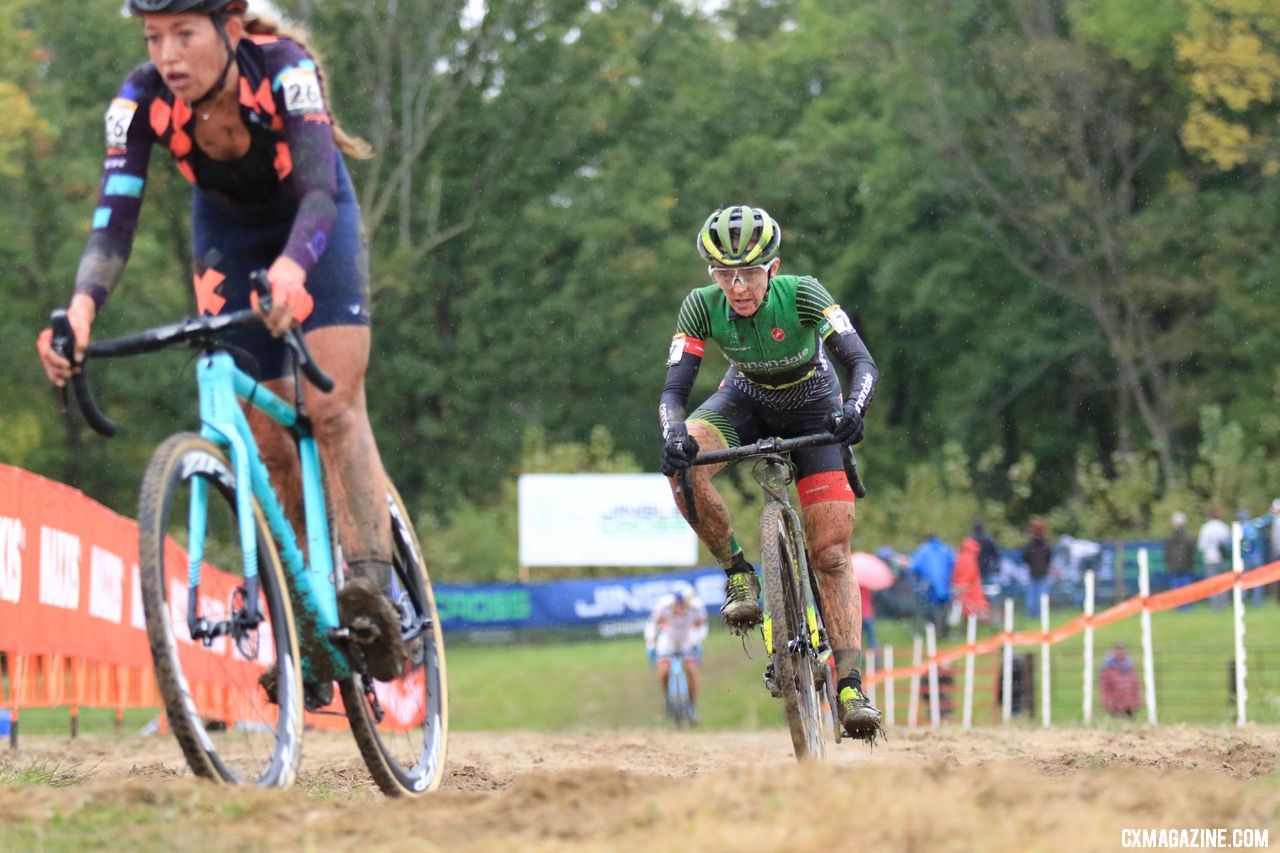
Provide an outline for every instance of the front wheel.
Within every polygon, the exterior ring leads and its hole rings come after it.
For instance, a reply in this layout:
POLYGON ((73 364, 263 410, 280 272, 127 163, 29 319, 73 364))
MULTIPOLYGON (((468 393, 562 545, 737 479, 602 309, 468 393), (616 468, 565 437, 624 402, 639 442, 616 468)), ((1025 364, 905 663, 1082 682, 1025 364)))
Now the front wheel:
POLYGON ((684 728, 692 725, 692 707, 689 694, 687 676, 682 657, 677 653, 670 660, 670 667, 668 678, 667 713, 677 728, 684 728))
POLYGON ((393 537, 394 592, 401 615, 401 628, 408 656, 399 678, 384 682, 359 673, 338 683, 351 729, 366 764, 378 787, 389 796, 419 795, 438 788, 443 775, 448 725, 447 683, 442 632, 429 577, 411 519, 397 491, 389 482, 387 501, 393 537))
POLYGON ((194 433, 172 435, 154 453, 143 478, 138 512, 140 585, 156 680, 170 725, 194 774, 215 781, 286 787, 296 775, 301 750, 302 688, 294 621, 282 566, 263 514, 255 501, 244 532, 237 509, 235 473, 220 447, 194 433), (257 554, 246 559, 246 542, 257 554))
POLYGON ((794 751, 798 760, 821 760, 825 754, 825 742, 830 723, 824 726, 822 718, 822 688, 815 676, 817 662, 816 613, 803 594, 800 579, 807 574, 803 565, 803 535, 793 514, 780 504, 771 502, 765 506, 761 521, 762 572, 766 607, 765 630, 771 632, 769 636, 774 675, 783 699, 794 751))

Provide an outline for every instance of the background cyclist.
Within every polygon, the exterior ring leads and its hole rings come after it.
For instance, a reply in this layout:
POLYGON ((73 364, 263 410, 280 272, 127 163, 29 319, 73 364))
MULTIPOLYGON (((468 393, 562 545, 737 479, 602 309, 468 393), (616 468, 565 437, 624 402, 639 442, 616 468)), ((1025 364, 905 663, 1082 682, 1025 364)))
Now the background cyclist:
MULTIPOLYGON (((863 417, 879 379, 876 364, 845 313, 816 278, 779 274, 782 230, 765 210, 740 205, 716 210, 703 225, 696 242, 713 283, 691 290, 680 308, 659 408, 664 441, 661 468, 670 477, 688 465, 698 450, 742 446, 767 436, 791 437, 831 429, 843 444, 854 444, 863 436, 863 417), (714 340, 731 365, 717 391, 686 418, 686 405, 708 341, 714 340), (828 352, 851 374, 845 399, 828 352)), ((794 452, 798 489, 812 564, 817 572, 838 674, 842 723, 853 738, 874 739, 882 716, 861 691, 861 605, 849 548, 854 516, 854 497, 844 471, 841 445, 794 452)), ((710 479, 722 466, 694 467, 694 490, 701 517, 694 530, 726 571, 726 602, 721 612, 727 628, 742 633, 761 624, 760 583, 736 539, 725 504, 710 479)))
MULTIPOLYGON (((381 679, 402 660, 396 611, 377 591, 389 589, 391 544, 385 477, 367 415, 364 380, 370 349, 368 259, 361 235, 361 217, 341 152, 367 158, 368 144, 347 137, 330 115, 320 67, 299 39, 280 33, 275 23, 248 12, 246 0, 128 0, 129 12, 142 17, 142 31, 150 61, 130 72, 108 110, 103 183, 68 310, 80 358, 89 341, 92 323, 121 277, 133 243, 153 146, 168 148, 178 170, 193 184, 193 248, 197 312, 207 316, 257 305, 248 278, 250 271, 267 267, 273 302, 266 329, 244 330, 228 337, 254 364, 251 369, 270 388, 289 399, 280 334, 299 323, 315 359, 335 379, 336 389, 326 396, 307 385, 305 399, 334 500, 337 527, 349 566, 359 581, 348 585, 374 611, 366 614, 397 627, 384 633, 391 645, 367 657, 383 658, 381 679)), ((302 527, 297 455, 290 435, 252 409, 248 415, 264 459, 297 529, 302 527)), ((36 345, 49 380, 61 387, 71 374, 71 365, 50 350, 51 330, 43 331, 36 345)))
POLYGON ((652 610, 644 629, 646 646, 651 662, 655 661, 664 700, 669 702, 668 686, 672 656, 681 656, 688 684, 690 722, 697 722, 699 718, 696 708, 699 650, 708 633, 708 621, 706 607, 688 584, 682 583, 671 593, 660 598, 652 610))

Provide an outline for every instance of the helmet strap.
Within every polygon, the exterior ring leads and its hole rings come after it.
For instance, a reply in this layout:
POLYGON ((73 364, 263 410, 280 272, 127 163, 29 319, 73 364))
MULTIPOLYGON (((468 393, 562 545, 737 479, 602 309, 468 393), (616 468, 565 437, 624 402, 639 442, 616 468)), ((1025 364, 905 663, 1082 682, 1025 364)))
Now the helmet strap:
POLYGON ((216 14, 212 16, 212 21, 222 40, 227 53, 227 58, 223 68, 217 80, 205 94, 192 102, 192 107, 197 109, 202 105, 215 99, 225 87, 229 72, 235 59, 235 51, 231 44, 225 25, 225 16, 221 14, 216 14))

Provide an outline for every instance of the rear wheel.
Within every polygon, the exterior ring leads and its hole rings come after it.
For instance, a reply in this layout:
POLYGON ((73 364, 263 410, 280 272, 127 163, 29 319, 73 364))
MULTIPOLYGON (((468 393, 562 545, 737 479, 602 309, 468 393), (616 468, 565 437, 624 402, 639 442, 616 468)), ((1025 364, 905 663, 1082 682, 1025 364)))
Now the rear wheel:
POLYGON ((235 473, 220 447, 194 433, 172 435, 154 453, 144 475, 138 511, 140 587, 157 684, 163 698, 168 722, 194 774, 219 782, 285 786, 294 781, 301 750, 302 684, 297 654, 294 622, 281 563, 261 510, 253 500, 251 521, 256 552, 255 571, 246 572, 237 510, 235 473), (190 571, 188 552, 201 550, 203 564, 190 571), (192 625, 190 603, 196 602, 196 622, 192 625))
POLYGON ((393 536, 394 591, 401 614, 401 626, 408 657, 400 676, 392 681, 380 681, 359 673, 339 683, 345 709, 357 744, 375 782, 383 792, 391 796, 418 795, 437 789, 443 776, 448 726, 447 685, 443 639, 430 581, 412 522, 397 491, 389 484, 388 502, 393 536))
POLYGON ((817 656, 807 622, 805 601, 799 584, 800 562, 797 554, 803 554, 801 532, 792 529, 791 517, 780 504, 768 503, 762 515, 761 528, 762 568, 767 615, 766 624, 771 632, 772 660, 776 682, 782 695, 796 759, 821 760, 825 754, 826 727, 822 720, 820 687, 815 675, 817 656))
POLYGON ((821 716, 824 727, 831 730, 834 743, 839 744, 844 736, 841 711, 838 695, 838 677, 834 657, 831 651, 831 641, 826 629, 821 596, 816 576, 810 564, 808 571, 809 588, 812 595, 823 653, 817 656, 813 664, 820 695, 821 716))

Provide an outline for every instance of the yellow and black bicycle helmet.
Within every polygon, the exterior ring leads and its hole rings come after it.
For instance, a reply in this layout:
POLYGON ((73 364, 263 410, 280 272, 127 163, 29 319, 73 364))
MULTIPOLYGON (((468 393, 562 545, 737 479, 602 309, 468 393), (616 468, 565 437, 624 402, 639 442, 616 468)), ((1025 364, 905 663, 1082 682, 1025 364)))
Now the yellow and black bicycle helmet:
POLYGON ((782 235, 780 226, 764 209, 739 205, 718 209, 712 213, 703 226, 696 241, 699 252, 711 265, 721 267, 736 267, 766 264, 778 256, 782 235))

